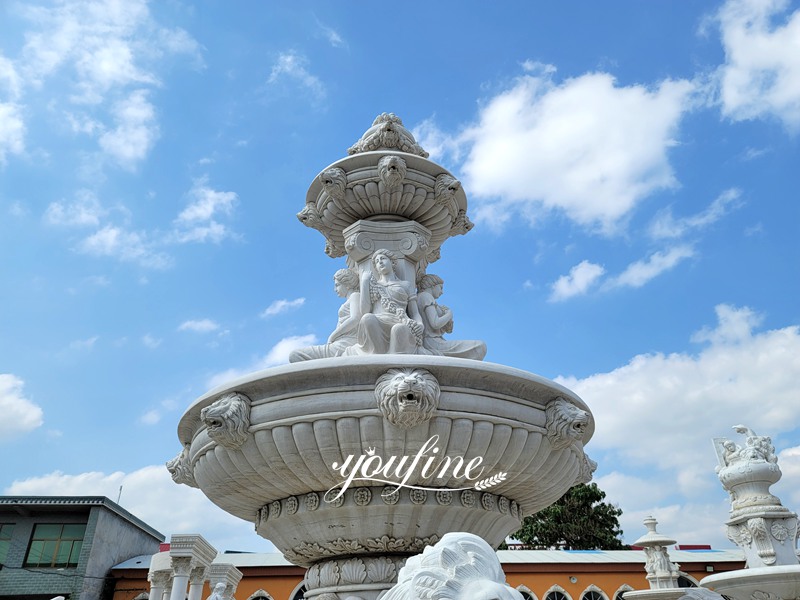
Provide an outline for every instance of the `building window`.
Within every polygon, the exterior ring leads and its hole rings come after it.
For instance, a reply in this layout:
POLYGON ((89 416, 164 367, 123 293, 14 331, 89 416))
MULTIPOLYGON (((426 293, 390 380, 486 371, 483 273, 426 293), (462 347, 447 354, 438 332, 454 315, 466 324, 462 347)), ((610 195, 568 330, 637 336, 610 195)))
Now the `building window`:
POLYGON ((569 600, 566 594, 561 591, 553 590, 547 593, 544 600, 569 600))
POLYGON ((25 562, 25 567, 77 567, 86 528, 86 524, 36 524, 25 562))
POLYGON ((8 550, 11 543, 11 535, 15 524, 4 523, 6 524, 0 524, 0 564, 4 564, 7 557, 8 550))
POLYGON ((301 584, 298 588, 297 587, 290 596, 290 600, 302 600, 305 598, 305 594, 306 590, 305 586, 301 584))
POLYGON ((599 591, 590 590, 585 592, 582 596, 582 600, 605 600, 604 596, 599 591))
POLYGON ((522 596, 524 600, 535 600, 535 597, 530 593, 526 591, 517 590, 519 591, 519 592, 522 596))

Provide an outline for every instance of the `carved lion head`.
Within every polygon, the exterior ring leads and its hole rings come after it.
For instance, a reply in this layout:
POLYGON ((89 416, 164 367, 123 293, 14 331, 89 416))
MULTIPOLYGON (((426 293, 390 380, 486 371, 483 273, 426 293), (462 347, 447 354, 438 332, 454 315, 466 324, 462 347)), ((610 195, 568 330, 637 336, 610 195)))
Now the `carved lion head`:
POLYGON ((384 416, 389 422, 402 429, 409 429, 429 420, 438 405, 440 389, 437 379, 428 371, 423 369, 390 369, 376 381, 375 396, 379 407, 384 416))
POLYGON ((401 183, 407 172, 407 166, 405 161, 397 155, 388 155, 381 158, 378 164, 378 173, 381 180, 389 189, 393 188, 401 183))
POLYGON ((560 449, 565 448, 574 442, 582 442, 591 421, 591 415, 563 398, 559 397, 549 403, 545 409, 547 437, 554 449, 560 449))
POLYGON ((249 400, 245 395, 234 392, 223 396, 201 411, 201 419, 206 426, 209 437, 221 445, 231 449, 238 449, 248 437, 250 404, 249 400))

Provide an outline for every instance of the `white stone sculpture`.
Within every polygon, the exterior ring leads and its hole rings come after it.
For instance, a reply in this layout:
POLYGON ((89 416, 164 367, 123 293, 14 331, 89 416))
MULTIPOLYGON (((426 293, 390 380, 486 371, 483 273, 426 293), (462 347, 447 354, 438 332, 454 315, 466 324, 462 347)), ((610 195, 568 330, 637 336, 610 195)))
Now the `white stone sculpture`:
POLYGON ((212 592, 207 600, 226 600, 225 596, 226 588, 226 583, 222 582, 218 582, 214 587, 212 592))
POLYGON ((424 332, 423 347, 432 354, 479 360, 483 359, 487 350, 485 342, 476 340, 445 340, 443 334, 453 332, 453 313, 448 307, 438 304, 437 300, 443 292, 443 281, 439 276, 431 274, 425 274, 418 281, 417 305, 425 327, 424 332))
POLYGON ((521 593, 507 585, 502 568, 495 552, 482 538, 468 533, 452 532, 444 535, 438 543, 428 547, 420 554, 409 558, 399 575, 398 583, 383 596, 380 600, 420 600, 424 599, 459 600, 523 600, 521 593))
POLYGON ((235 449, 240 447, 248 437, 250 402, 245 395, 235 392, 223 396, 201 411, 200 418, 207 427, 208 436, 219 444, 228 448, 235 449))
POLYGON ((346 299, 339 309, 337 326, 330 335, 326 344, 307 347, 292 351, 289 358, 290 362, 296 362, 321 358, 326 358, 338 356, 344 353, 346 349, 357 343, 357 330, 361 315, 360 292, 359 278, 356 272, 350 269, 341 269, 334 274, 334 288, 337 294, 346 299))
POLYGON ((191 487, 197 488, 198 486, 194 478, 193 470, 189 458, 189 446, 185 445, 181 453, 165 464, 174 482, 180 484, 185 484, 191 487))
POLYGON ((430 372, 424 369, 391 369, 379 378, 376 383, 375 394, 378 405, 385 418, 394 425, 402 429, 410 429, 429 420, 439 403, 440 388, 437 380, 430 372))
POLYGON ((361 274, 360 297, 361 315, 357 333, 358 343, 345 351, 345 355, 376 354, 415 354, 422 345, 423 325, 416 302, 416 290, 413 284, 398 277, 396 269, 398 260, 394 253, 387 250, 379 249, 373 253, 371 259, 372 270, 366 270, 361 274))
POLYGON ((419 146, 411 133, 404 127, 401 119, 392 113, 381 113, 374 121, 372 127, 365 132, 358 142, 348 149, 349 155, 381 149, 396 149, 426 158, 429 154, 419 146))
POLYGON ((575 442, 582 442, 590 424, 590 414, 563 398, 559 397, 550 402, 546 409, 546 423, 547 437, 554 449, 565 448, 575 442))
POLYGON ((781 473, 770 437, 757 435, 752 429, 738 424, 732 429, 746 437, 745 445, 741 446, 726 438, 714 438, 719 464, 716 470, 721 483, 731 497, 731 509, 727 532, 729 539, 744 550, 749 568, 798 564, 795 548, 798 526, 797 515, 783 506, 779 498, 770 493, 769 488, 780 480, 781 473))

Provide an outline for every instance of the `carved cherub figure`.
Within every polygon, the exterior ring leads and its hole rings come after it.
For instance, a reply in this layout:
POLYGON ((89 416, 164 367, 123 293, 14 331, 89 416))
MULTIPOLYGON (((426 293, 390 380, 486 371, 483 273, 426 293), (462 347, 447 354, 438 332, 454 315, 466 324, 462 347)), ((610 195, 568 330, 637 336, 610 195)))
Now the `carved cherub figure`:
POLYGON ((357 342, 357 328, 361 316, 360 307, 359 278, 355 271, 348 269, 341 269, 334 274, 334 288, 338 296, 346 299, 339 309, 337 326, 330 335, 326 344, 311 346, 292 351, 289 358, 290 362, 298 362, 306 360, 339 356, 348 348, 357 342))
POLYGON ((453 313, 448 307, 438 304, 437 300, 443 292, 443 281, 441 277, 431 274, 424 274, 418 281, 417 305, 425 327, 423 346, 431 354, 479 360, 483 359, 486 353, 486 346, 484 342, 476 340, 445 340, 442 335, 453 331, 453 313))

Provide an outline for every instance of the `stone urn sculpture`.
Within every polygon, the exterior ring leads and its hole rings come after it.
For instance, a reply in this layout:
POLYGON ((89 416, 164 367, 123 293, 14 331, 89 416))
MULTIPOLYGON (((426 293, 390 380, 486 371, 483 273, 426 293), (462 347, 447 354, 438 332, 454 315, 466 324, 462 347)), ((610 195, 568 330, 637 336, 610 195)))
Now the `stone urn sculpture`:
POLYGON ((590 481, 595 465, 583 451, 595 428, 590 410, 576 394, 553 382, 527 372, 482 361, 487 349, 481 341, 452 339, 453 311, 438 302, 444 282, 428 270, 440 257, 441 246, 449 237, 470 231, 465 194, 455 176, 431 160, 394 114, 381 114, 345 157, 324 169, 311 185, 298 220, 325 236, 325 253, 346 263, 335 275, 336 290, 344 299, 336 327, 325 344, 296 350, 290 363, 236 379, 205 394, 186 411, 177 429, 183 451, 167 465, 175 481, 200 488, 219 508, 253 523, 258 533, 275 544, 289 561, 307 567, 306 598, 372 600, 393 586, 406 558, 439 541, 448 531, 475 534, 495 548, 529 516, 554 502, 575 484, 590 481))

